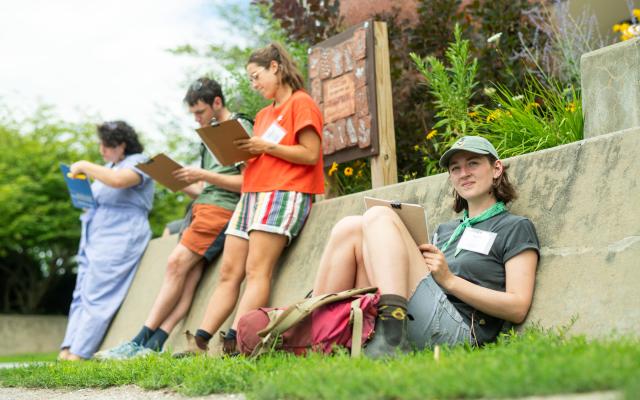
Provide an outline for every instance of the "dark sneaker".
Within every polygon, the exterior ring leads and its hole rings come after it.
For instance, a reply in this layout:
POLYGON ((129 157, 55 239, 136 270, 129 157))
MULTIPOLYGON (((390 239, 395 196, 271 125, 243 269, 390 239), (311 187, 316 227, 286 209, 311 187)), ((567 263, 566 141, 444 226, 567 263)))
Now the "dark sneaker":
POLYGON ((184 351, 174 353, 172 356, 174 358, 180 358, 191 357, 199 355, 207 355, 209 348, 201 349, 196 343, 195 336, 187 330, 185 333, 187 345, 184 351))

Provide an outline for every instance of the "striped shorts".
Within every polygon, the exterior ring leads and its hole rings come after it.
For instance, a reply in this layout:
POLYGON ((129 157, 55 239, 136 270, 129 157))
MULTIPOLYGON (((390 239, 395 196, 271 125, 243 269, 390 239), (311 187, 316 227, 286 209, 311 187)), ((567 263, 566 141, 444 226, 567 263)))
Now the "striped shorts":
POLYGON ((229 225, 225 233, 247 239, 250 231, 255 230, 278 234, 286 236, 289 242, 299 234, 310 212, 312 200, 311 194, 288 191, 273 191, 271 192, 253 192, 243 193, 230 220, 229 225))

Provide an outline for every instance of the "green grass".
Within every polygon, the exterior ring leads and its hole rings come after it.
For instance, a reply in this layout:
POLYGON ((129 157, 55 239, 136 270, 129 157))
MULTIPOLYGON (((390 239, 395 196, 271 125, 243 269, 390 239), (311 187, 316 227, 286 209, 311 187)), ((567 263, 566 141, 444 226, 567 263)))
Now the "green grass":
POLYGON ((621 391, 630 399, 640 396, 640 386, 637 382, 640 375, 640 339, 626 337, 589 341, 583 337, 567 337, 561 332, 547 332, 532 328, 521 335, 505 335, 498 343, 479 350, 462 347, 442 350, 439 362, 435 361, 432 352, 426 351, 385 361, 374 361, 367 359, 350 359, 344 354, 331 357, 316 355, 297 357, 276 353, 256 360, 242 358, 198 358, 177 360, 164 355, 120 362, 61 362, 0 371, 0 384, 4 386, 37 387, 101 387, 135 384, 147 389, 169 388, 187 395, 204 395, 214 393, 245 393, 249 398, 270 399, 355 399, 492 398, 615 390, 621 391))
POLYGON ((38 353, 20 354, 0 356, 0 363, 7 363, 32 362, 37 361, 42 362, 55 361, 57 358, 58 352, 52 352, 48 353, 38 353))

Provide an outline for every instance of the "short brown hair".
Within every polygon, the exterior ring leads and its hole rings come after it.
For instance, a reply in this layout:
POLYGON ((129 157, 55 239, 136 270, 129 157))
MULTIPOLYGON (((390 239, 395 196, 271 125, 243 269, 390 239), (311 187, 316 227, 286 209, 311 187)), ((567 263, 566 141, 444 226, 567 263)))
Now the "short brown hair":
POLYGON ((253 63, 264 68, 268 68, 273 60, 278 64, 278 70, 280 73, 280 82, 286 84, 291 87, 294 92, 304 88, 304 80, 295 63, 290 55, 282 45, 273 41, 272 43, 253 52, 248 60, 247 65, 253 63))
MULTIPOLYGON (((507 172, 508 166, 503 164, 503 172, 499 177, 493 180, 492 190, 497 200, 505 203, 505 205, 517 198, 517 194, 514 186, 510 183, 507 172)), ((468 202, 458 194, 454 187, 453 191, 454 199, 453 207, 454 211, 458 213, 468 208, 468 202)), ((488 159, 491 165, 493 165, 497 159, 491 155, 485 155, 484 157, 488 159)))

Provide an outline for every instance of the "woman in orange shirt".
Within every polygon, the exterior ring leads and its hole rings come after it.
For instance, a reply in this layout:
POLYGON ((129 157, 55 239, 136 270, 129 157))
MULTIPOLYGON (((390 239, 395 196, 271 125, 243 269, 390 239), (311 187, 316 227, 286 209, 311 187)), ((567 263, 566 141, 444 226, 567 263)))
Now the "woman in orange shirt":
POLYGON ((218 284, 209 302, 202 324, 194 336, 187 332, 188 349, 184 354, 205 353, 208 349, 208 342, 232 311, 238 298, 241 283, 246 277, 246 285, 232 327, 224 337, 224 349, 227 354, 235 352, 235 328, 240 317, 249 311, 266 305, 269 298, 272 273, 277 261, 283 250, 301 230, 310 211, 313 194, 324 193, 324 181, 321 140, 323 124, 320 109, 303 89, 303 78, 287 51, 279 44, 273 43, 251 54, 246 68, 252 86, 265 98, 274 101, 256 114, 253 138, 235 142, 239 148, 250 152, 256 156, 248 161, 244 174, 241 199, 229 223, 218 284))

